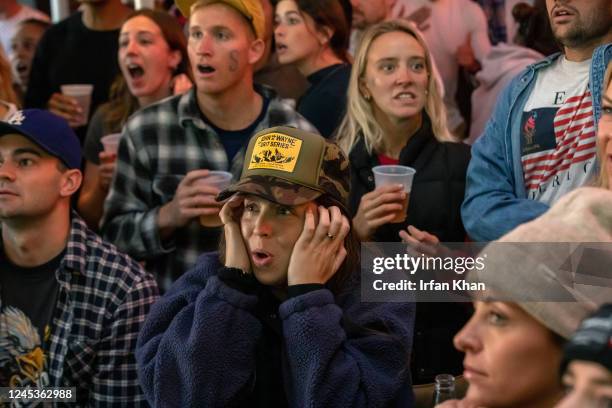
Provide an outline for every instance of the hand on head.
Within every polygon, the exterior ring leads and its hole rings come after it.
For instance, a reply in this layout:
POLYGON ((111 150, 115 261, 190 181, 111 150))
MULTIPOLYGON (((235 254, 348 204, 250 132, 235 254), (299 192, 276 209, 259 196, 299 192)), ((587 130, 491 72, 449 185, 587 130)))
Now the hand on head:
POLYGON ((327 207, 313 205, 306 211, 303 230, 293 249, 288 269, 288 285, 318 283, 325 284, 338 270, 346 258, 347 252, 343 242, 350 230, 350 223, 337 206, 327 207), (315 218, 315 213, 318 214, 318 223, 315 218))

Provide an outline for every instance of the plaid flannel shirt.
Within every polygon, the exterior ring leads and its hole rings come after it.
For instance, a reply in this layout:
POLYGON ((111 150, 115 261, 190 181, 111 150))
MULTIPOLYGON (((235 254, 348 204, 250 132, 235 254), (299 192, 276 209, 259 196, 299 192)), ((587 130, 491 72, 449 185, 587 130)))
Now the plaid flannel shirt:
MULTIPOLYGON (((197 169, 230 170, 237 179, 242 169, 246 144, 230 162, 217 133, 203 121, 197 102, 195 89, 181 95, 175 96, 143 109, 131 117, 124 127, 118 153, 115 176, 105 203, 104 216, 101 222, 104 237, 135 258, 146 261, 147 269, 153 271, 164 288, 193 266, 201 253, 217 249, 221 228, 203 228, 196 218, 185 227, 176 230, 171 241, 161 241, 157 220, 160 207, 172 200, 179 182, 189 172, 197 169)), ((318 133, 314 127, 288 104, 280 99, 268 88, 256 87, 257 91, 270 100, 266 114, 256 128, 255 132, 274 126, 287 125, 318 133)))
POLYGON ((47 352, 47 370, 51 387, 76 387, 77 406, 89 406, 104 407, 119 406, 128 407, 148 406, 139 384, 134 353, 138 334, 150 307, 158 297, 158 289, 154 278, 129 257, 117 251, 115 247, 107 243, 87 228, 83 220, 73 213, 70 234, 65 255, 56 274, 59 285, 59 291, 52 320, 50 337, 47 352))

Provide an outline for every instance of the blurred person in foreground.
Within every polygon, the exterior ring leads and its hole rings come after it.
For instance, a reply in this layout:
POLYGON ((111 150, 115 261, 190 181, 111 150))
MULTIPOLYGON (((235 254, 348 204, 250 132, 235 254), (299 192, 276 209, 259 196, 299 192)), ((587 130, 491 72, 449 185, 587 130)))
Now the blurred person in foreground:
POLYGON ((562 382, 565 389, 566 395, 556 408, 607 408, 612 406, 612 304, 608 304, 601 307, 597 312, 585 319, 564 348, 564 356, 561 370, 562 382))
POLYGON ((485 283, 487 290, 476 298, 474 315, 454 340, 456 347, 465 352, 464 375, 470 384, 465 399, 440 404, 440 408, 513 407, 553 408, 564 396, 559 374, 559 368, 563 359, 563 347, 587 315, 612 298, 612 272, 609 268, 602 270, 599 265, 610 264, 612 257, 612 191, 594 187, 585 187, 576 190, 561 199, 544 215, 519 227, 483 249, 480 256, 486 253, 485 270, 469 272, 468 281, 485 283), (586 252, 593 243, 602 243, 598 251, 586 252), (575 250, 580 247, 585 249, 580 253, 575 250), (592 270, 590 265, 596 265, 596 270, 592 270))

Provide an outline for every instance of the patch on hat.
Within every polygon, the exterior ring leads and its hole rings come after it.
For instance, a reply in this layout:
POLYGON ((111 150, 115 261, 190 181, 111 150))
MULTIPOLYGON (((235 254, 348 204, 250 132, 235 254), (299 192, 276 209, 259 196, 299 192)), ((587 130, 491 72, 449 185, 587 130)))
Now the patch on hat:
POLYGON ((249 164, 248 169, 270 169, 293 173, 297 160, 299 156, 303 140, 280 133, 269 133, 258 137, 255 142, 249 164))

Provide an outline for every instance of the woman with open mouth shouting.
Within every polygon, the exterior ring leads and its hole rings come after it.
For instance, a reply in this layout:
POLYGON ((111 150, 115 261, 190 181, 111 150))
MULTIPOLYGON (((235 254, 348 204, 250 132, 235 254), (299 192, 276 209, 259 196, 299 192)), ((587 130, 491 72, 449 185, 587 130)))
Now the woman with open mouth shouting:
POLYGON ((261 131, 250 140, 240 180, 220 193, 218 200, 228 199, 221 212, 225 232, 218 252, 202 256, 193 270, 183 275, 152 309, 139 336, 137 358, 142 387, 149 402, 154 406, 184 406, 339 407, 412 406, 412 392, 408 367, 414 315, 414 303, 361 303, 359 292, 359 244, 351 227, 347 209, 349 174, 347 158, 336 145, 317 135, 289 127, 277 127, 261 131))
POLYGON ((78 204, 79 211, 90 227, 96 230, 103 212, 103 206, 115 169, 116 151, 105 151, 101 141, 103 136, 120 132, 127 119, 137 110, 143 108, 175 93, 180 93, 190 88, 192 77, 186 47, 186 39, 178 22, 166 12, 142 9, 132 14, 123 24, 120 30, 118 59, 122 75, 118 77, 111 89, 110 101, 99 108, 92 118, 84 144, 84 155, 86 159, 85 176, 78 204))

